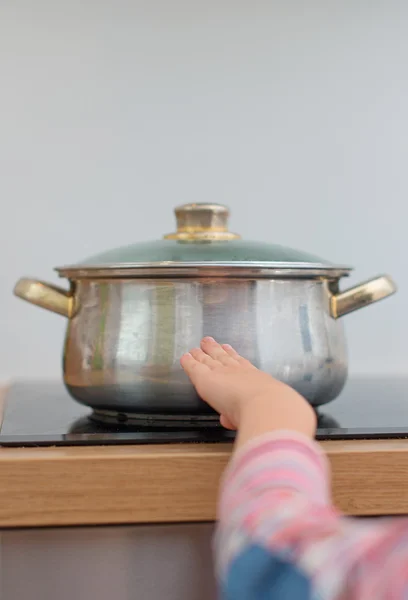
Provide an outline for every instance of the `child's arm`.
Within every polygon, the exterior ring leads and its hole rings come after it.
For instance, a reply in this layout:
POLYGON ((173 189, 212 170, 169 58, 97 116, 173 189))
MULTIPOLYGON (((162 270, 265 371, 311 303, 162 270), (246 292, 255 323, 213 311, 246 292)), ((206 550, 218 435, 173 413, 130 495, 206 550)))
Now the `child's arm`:
POLYGON ((396 519, 389 522, 358 521, 340 517, 332 507, 329 493, 328 468, 324 457, 317 446, 305 437, 291 433, 276 432, 249 442, 234 458, 224 478, 219 506, 219 525, 216 540, 216 560, 224 598, 231 600, 259 600, 269 598, 301 600, 308 598, 360 600, 383 600, 408 598, 408 521, 396 519))
POLYGON ((257 369, 227 345, 220 346, 212 338, 205 338, 200 346, 182 358, 182 365, 202 398, 219 412, 223 426, 238 429, 235 455, 228 469, 222 487, 219 511, 219 525, 216 543, 216 561, 224 597, 228 600, 265 600, 271 598, 282 600, 399 600, 408 597, 408 521, 396 520, 385 522, 356 521, 339 516, 332 506, 329 490, 329 475, 326 460, 313 440, 317 420, 309 404, 293 390, 257 369))

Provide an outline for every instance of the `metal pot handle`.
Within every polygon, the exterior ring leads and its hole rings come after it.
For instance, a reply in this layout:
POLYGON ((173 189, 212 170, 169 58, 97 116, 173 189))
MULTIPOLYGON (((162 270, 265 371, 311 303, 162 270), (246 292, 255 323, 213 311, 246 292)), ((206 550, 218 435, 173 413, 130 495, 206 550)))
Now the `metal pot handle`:
POLYGON ((356 310, 383 299, 395 293, 398 289, 390 276, 383 275, 342 292, 336 294, 331 297, 330 304, 330 310, 332 317, 336 319, 356 310))
POLYGON ((72 292, 41 281, 24 278, 21 278, 14 287, 14 294, 18 297, 26 301, 38 306, 69 318, 74 315, 74 310, 75 300, 72 292))

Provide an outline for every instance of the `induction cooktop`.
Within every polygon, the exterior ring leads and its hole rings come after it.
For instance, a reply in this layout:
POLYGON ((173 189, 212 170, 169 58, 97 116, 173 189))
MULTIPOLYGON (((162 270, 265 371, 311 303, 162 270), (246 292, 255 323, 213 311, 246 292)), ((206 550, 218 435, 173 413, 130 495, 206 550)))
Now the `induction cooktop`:
MULTIPOLYGON (((207 427, 190 422, 171 424, 151 418, 142 420, 130 426, 115 424, 101 424, 93 421, 90 408, 79 404, 71 398, 62 383, 50 382, 16 382, 9 390, 6 396, 0 433, 0 446, 49 446, 176 443, 229 442, 234 439, 234 433, 214 425, 207 427)), ((408 438, 408 378, 353 377, 349 379, 341 395, 335 400, 318 409, 318 422, 317 439, 324 440, 398 438, 408 438)))

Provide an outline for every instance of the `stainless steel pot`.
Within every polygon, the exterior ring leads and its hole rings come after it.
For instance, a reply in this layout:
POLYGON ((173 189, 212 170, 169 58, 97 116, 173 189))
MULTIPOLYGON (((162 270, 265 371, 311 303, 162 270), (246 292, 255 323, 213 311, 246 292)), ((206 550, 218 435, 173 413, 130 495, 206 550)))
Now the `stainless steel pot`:
POLYGON ((64 381, 70 393, 76 400, 92 407, 96 418, 114 421, 150 417, 214 420, 214 413, 197 396, 179 364, 179 357, 207 335, 233 346, 262 369, 295 388, 315 406, 331 401, 340 393, 347 376, 347 356, 341 316, 393 294, 397 288, 389 277, 382 276, 340 293, 339 280, 350 273, 351 268, 332 265, 304 253, 274 245, 243 241, 227 229, 228 210, 224 206, 192 204, 176 209, 178 230, 160 242, 143 243, 110 251, 79 264, 56 269, 70 281, 70 290, 64 290, 39 281, 22 278, 16 285, 14 294, 32 303, 65 316, 68 320, 64 357, 64 381))

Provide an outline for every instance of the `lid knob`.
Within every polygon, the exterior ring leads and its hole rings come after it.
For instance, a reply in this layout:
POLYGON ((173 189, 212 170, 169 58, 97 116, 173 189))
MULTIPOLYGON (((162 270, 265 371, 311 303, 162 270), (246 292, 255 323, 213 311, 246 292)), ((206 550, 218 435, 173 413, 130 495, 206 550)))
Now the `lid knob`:
POLYGON ((239 234, 235 234, 228 231, 228 223, 229 211, 227 207, 219 204, 203 203, 192 203, 179 206, 175 210, 177 225, 177 232, 165 235, 164 239, 171 239, 191 241, 199 240, 212 241, 222 241, 236 239, 240 238, 239 234))

